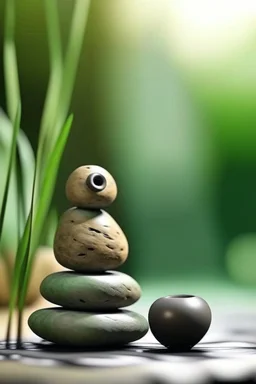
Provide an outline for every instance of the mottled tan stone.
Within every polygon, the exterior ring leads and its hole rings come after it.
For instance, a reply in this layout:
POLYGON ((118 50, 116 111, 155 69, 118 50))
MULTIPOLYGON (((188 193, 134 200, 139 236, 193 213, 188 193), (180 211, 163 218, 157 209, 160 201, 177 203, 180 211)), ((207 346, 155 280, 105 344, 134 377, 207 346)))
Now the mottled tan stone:
POLYGON ((103 210, 88 210, 76 208, 71 208, 64 213, 60 220, 58 228, 55 236, 54 247, 54 253, 57 261, 66 268, 81 272, 94 271, 104 271, 110 269, 115 269, 125 262, 128 255, 128 242, 122 230, 112 217, 108 213, 103 210))
POLYGON ((117 193, 117 187, 114 179, 108 171, 101 167, 93 165, 87 166, 82 166, 73 171, 69 177, 66 184, 66 195, 68 200, 75 206, 80 208, 97 209, 104 208, 108 206, 115 200, 117 193), (101 191, 97 191, 93 190, 87 185, 88 179, 92 174, 98 174, 103 176, 103 180, 105 180, 105 187, 101 191))

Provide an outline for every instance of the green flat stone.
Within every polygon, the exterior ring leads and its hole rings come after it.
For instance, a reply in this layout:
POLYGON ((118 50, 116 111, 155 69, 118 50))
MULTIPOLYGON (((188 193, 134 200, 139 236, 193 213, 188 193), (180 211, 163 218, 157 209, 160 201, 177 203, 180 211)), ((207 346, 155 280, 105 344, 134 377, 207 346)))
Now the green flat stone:
POLYGON ((147 321, 143 316, 132 311, 124 310, 120 310, 116 312, 107 313, 84 312, 67 310, 60 308, 48 308, 35 311, 28 319, 28 324, 32 331, 40 337, 51 342, 62 345, 68 345, 74 347, 104 347, 118 345, 124 345, 142 338, 148 332, 148 325, 147 321))
POLYGON ((132 305, 141 297, 141 289, 137 282, 130 276, 120 272, 113 271, 109 271, 102 274, 95 274, 85 275, 74 272, 60 272, 49 275, 43 281, 40 288, 42 296, 47 300, 53 303, 69 309, 100 311, 111 310, 132 305))

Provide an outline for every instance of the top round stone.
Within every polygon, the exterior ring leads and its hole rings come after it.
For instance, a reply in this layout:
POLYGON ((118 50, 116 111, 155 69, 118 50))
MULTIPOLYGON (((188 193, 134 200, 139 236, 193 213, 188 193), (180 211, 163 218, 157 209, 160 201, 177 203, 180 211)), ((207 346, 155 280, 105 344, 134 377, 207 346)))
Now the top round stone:
POLYGON ((76 207, 90 209, 100 209, 109 206, 115 199, 117 195, 117 187, 114 179, 110 173, 100 166, 92 165, 87 166, 82 166, 73 171, 69 177, 66 184, 66 195, 68 200, 76 207))

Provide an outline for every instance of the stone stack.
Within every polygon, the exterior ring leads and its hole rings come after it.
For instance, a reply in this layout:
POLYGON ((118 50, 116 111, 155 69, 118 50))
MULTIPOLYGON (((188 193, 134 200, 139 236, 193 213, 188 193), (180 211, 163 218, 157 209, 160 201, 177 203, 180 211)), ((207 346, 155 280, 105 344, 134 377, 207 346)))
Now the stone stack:
POLYGON ((43 297, 47 300, 59 306, 37 310, 30 316, 28 323, 33 332, 42 338, 61 345, 69 345, 75 347, 104 347, 127 344, 143 337, 148 332, 148 324, 145 318, 136 312, 120 309, 132 305, 141 297, 141 289, 137 282, 130 276, 114 270, 124 263, 128 255, 128 242, 122 230, 112 217, 104 209, 116 199, 117 189, 114 178, 104 169, 97 166, 83 166, 76 169, 69 177, 66 186, 66 194, 68 199, 74 207, 66 211, 61 218, 55 237, 54 246, 55 259, 68 270, 51 274, 43 280, 40 290, 43 297))

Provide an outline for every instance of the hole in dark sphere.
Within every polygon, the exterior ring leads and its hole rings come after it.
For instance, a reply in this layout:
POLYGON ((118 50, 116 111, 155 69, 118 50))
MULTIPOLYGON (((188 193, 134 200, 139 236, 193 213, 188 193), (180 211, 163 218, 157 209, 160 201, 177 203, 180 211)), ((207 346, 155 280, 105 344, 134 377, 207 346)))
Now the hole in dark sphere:
POLYGON ((100 187, 104 185, 105 179, 103 176, 99 175, 95 175, 93 178, 93 182, 96 186, 100 187))
POLYGON ((189 295, 181 294, 182 295, 177 295, 169 296, 167 297, 174 298, 193 298, 194 296, 193 295, 189 295))

